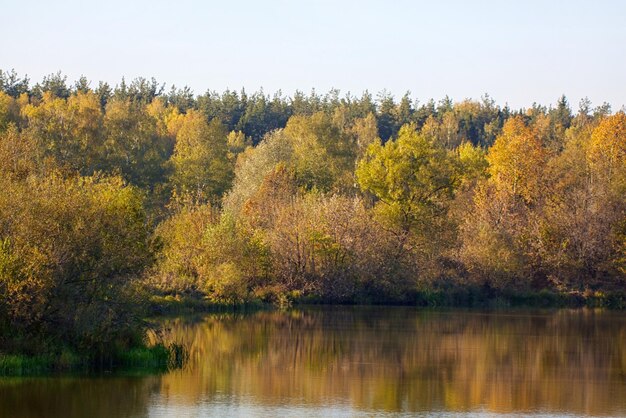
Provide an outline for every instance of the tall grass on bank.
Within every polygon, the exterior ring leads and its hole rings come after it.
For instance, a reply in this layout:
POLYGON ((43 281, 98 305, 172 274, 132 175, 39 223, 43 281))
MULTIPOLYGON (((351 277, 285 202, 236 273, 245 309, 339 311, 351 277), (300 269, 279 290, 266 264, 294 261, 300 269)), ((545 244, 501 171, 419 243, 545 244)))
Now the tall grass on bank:
POLYGON ((0 354, 0 376, 22 376, 45 375, 59 373, 82 373, 110 371, 125 373, 129 372, 136 373, 163 373, 169 370, 182 368, 188 359, 187 349, 182 345, 173 343, 169 345, 159 344, 148 347, 136 347, 129 350, 115 352, 106 359, 89 355, 80 355, 64 349, 60 354, 23 355, 19 354, 0 354))

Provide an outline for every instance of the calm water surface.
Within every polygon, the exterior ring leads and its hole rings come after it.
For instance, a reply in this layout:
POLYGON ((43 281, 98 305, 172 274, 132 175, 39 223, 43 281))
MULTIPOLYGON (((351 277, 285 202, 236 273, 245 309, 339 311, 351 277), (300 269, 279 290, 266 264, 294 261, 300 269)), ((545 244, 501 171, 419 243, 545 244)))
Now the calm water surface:
POLYGON ((168 340, 186 343, 190 351, 190 361, 186 368, 160 376, 134 377, 110 375, 89 377, 9 378, 0 379, 0 417, 144 417, 258 416, 277 417, 331 416, 405 416, 426 415, 449 416, 524 416, 529 415, 560 416, 599 415, 626 416, 626 313, 585 310, 480 312, 476 311, 427 311, 408 308, 373 308, 322 308, 248 314, 223 314, 192 318, 184 317, 164 321, 168 340))

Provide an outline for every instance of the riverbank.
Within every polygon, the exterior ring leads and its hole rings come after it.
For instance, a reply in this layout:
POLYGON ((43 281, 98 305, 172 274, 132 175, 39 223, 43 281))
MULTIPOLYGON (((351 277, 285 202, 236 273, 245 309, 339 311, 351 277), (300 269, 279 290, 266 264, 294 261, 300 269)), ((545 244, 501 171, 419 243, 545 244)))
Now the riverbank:
POLYGON ((154 296, 150 299, 148 311, 154 316, 209 312, 251 311, 272 308, 285 308, 301 305, 360 305, 401 306, 461 308, 578 308, 586 307, 620 310, 626 309, 626 291, 594 291, 561 293, 549 290, 533 291, 498 291, 482 287, 468 287, 442 290, 420 290, 396 299, 378 299, 372 296, 340 301, 330 301, 314 297, 283 297, 280 303, 272 303, 260 300, 252 300, 246 303, 232 304, 216 303, 200 295, 165 295, 154 296))
POLYGON ((28 376, 47 375, 63 373, 94 373, 115 371, 133 374, 157 374, 165 372, 171 369, 180 368, 186 360, 187 355, 185 347, 178 344, 157 344, 150 346, 140 346, 125 350, 116 350, 105 355, 95 356, 90 353, 77 353, 67 349, 41 354, 30 355, 26 354, 6 354, 0 353, 0 376, 28 376))
POLYGON ((586 291, 558 292, 546 289, 538 291, 496 291, 492 289, 476 288, 470 287, 449 292, 445 291, 422 291, 417 294, 417 306, 424 306, 495 308, 522 307, 533 308, 580 308, 585 307, 615 309, 626 309, 626 291, 586 291))
MULTIPOLYGON (((420 290, 396 300, 368 298, 332 302, 310 297, 285 297, 281 299, 282 304, 253 300, 246 303, 234 304, 215 303, 198 294, 190 295, 153 295, 147 305, 147 314, 153 317, 192 314, 196 313, 247 312, 286 308, 294 306, 317 305, 413 306, 423 308, 468 308, 491 309, 522 308, 602 308, 614 310, 626 310, 626 291, 603 292, 597 291, 560 293, 548 290, 520 292, 502 291, 476 287, 441 290, 420 290)), ((15 353, 5 354, 0 353, 0 376, 23 376, 112 371, 121 371, 129 373, 158 374, 183 365, 187 355, 185 347, 174 344, 169 345, 158 344, 150 346, 138 346, 130 349, 116 350, 105 355, 82 354, 66 349, 50 350, 49 353, 32 355, 15 353)))

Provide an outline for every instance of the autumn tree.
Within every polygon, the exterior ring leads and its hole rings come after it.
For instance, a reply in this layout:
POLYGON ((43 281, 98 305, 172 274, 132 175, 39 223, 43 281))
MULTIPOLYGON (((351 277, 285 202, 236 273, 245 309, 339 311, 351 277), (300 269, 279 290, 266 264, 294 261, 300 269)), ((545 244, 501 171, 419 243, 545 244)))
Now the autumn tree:
POLYGON ((546 203, 541 213, 537 243, 533 248, 559 285, 571 288, 592 287, 614 285, 624 273, 624 224, 626 205, 624 199, 625 187, 624 152, 626 119, 621 112, 599 122, 592 132, 585 129, 579 130, 570 138, 561 154, 551 162, 548 174, 551 182, 551 193, 546 196, 546 203))
POLYGON ((370 193, 377 199, 375 208, 379 219, 395 236, 395 253, 392 258, 407 259, 418 266, 422 278, 435 278, 439 264, 445 256, 445 248, 450 245, 453 226, 446 215, 455 189, 460 182, 461 174, 458 158, 449 152, 417 133, 414 125, 405 125, 399 131, 397 140, 387 142, 384 146, 379 142, 370 145, 365 156, 358 164, 356 174, 358 182, 362 190, 370 193))
MULTIPOLYGON (((131 278, 140 274, 151 261, 152 254, 145 214, 140 193, 119 178, 88 177, 64 179, 57 173, 50 173, 44 178, 33 176, 23 179, 0 176, 0 187, 4 192, 0 199, 0 327, 9 326, 15 341, 31 342, 43 337, 78 350, 91 350, 95 353, 104 351, 108 344, 130 345, 141 338, 141 328, 131 278)), ((29 344, 30 350, 35 351, 41 345, 29 344)), ((3 342, 3 347, 8 348, 10 343, 3 342)))
POLYGON ((105 137, 103 149, 101 153, 101 169, 108 172, 118 171, 129 181, 136 185, 149 190, 154 185, 165 181, 165 164, 172 151, 171 141, 166 137, 159 135, 157 121, 144 111, 144 107, 131 103, 129 99, 113 99, 108 102, 103 124, 105 137))
POLYGON ((489 171, 494 185, 500 190, 513 196, 519 197, 527 203, 531 203, 538 198, 542 191, 541 186, 541 172, 546 160, 545 152, 539 140, 530 128, 525 125, 521 118, 512 118, 504 125, 502 133, 496 140, 494 144, 489 150, 487 157, 489 164, 489 171))
POLYGON ((17 125, 19 118, 19 108, 15 100, 10 96, 4 92, 0 91, 0 132, 6 130, 11 123, 17 125))
POLYGON ((171 182, 175 191, 180 195, 188 194, 198 201, 216 201, 228 188, 232 180, 233 170, 228 158, 227 137, 228 132, 219 120, 215 119, 208 123, 202 114, 190 110, 186 115, 176 136, 176 145, 170 161, 172 168, 171 182))
POLYGON ((299 182, 306 187, 327 190, 343 188, 349 188, 353 185, 352 173, 356 156, 357 145, 353 137, 343 130, 325 113, 319 112, 308 117, 302 116, 295 116, 290 118, 284 131, 285 136, 290 139, 294 152, 294 159, 293 163, 299 182))
POLYGON ((279 130, 268 134, 258 146, 247 149, 239 155, 235 169, 235 176, 232 189, 228 192, 224 198, 224 206, 226 210, 236 214, 240 212, 243 207, 250 198, 255 195, 262 184, 265 177, 274 170, 277 165, 281 163, 289 165, 293 157, 293 148, 291 143, 285 136, 283 130, 279 130))

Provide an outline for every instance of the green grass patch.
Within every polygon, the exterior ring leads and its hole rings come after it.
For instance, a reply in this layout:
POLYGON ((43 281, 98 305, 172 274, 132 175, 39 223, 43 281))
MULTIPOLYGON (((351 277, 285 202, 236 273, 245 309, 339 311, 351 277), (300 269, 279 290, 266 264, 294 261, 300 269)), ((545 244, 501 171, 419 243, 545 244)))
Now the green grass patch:
POLYGON ((167 346, 161 344, 150 347, 140 347, 131 349, 120 354, 117 360, 122 369, 126 371, 139 369, 144 370, 165 371, 183 367, 188 358, 188 353, 185 347, 179 344, 171 344, 167 346))
POLYGON ((18 376, 38 374, 44 374, 50 372, 53 368, 54 362, 52 356, 36 356, 14 355, 0 355, 0 375, 5 376, 18 376))
POLYGON ((177 344, 166 345, 158 344, 150 347, 136 347, 126 350, 120 351, 104 356, 95 356, 89 353, 81 355, 67 350, 63 350, 57 354, 28 355, 16 354, 0 354, 0 376, 27 376, 46 375, 62 373, 83 373, 109 371, 124 373, 157 374, 183 367, 189 357, 185 346, 177 344))

